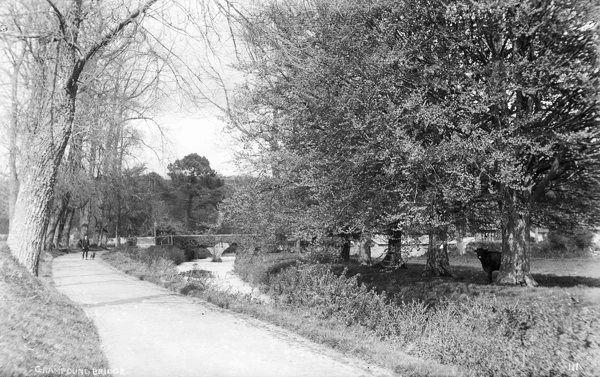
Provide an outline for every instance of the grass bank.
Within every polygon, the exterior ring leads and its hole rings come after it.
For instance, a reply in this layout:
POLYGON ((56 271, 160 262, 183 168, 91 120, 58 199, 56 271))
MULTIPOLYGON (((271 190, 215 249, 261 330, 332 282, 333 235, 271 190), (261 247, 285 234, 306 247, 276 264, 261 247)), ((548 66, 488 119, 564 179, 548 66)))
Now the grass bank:
POLYGON ((87 371, 91 374, 95 370, 109 368, 108 362, 101 348, 100 340, 94 325, 81 308, 55 289, 51 283, 51 261, 53 256, 47 252, 40 262, 40 278, 33 276, 17 263, 5 246, 0 252, 0 376, 5 377, 30 376, 63 376, 67 373, 66 369, 87 371))
POLYGON ((259 281, 274 299, 276 311, 285 312, 301 312, 302 318, 310 318, 316 328, 327 330, 329 335, 343 339, 350 333, 360 334, 351 340, 349 348, 358 349, 365 339, 376 339, 398 354, 383 360, 376 354, 371 357, 403 374, 402 365, 390 365, 405 353, 446 365, 461 365, 467 374, 497 376, 600 376, 600 276, 596 276, 600 263, 598 259, 549 260, 531 261, 540 272, 533 275, 541 285, 536 289, 488 285, 478 260, 470 255, 452 260, 454 278, 426 278, 421 276, 425 260, 409 261, 407 270, 402 269, 388 273, 355 263, 320 264, 296 262, 294 266, 281 270, 282 260, 291 259, 294 255, 266 254, 257 256, 238 256, 235 269, 254 276, 246 280, 252 282, 259 281), (265 271, 280 271, 265 278, 265 271))

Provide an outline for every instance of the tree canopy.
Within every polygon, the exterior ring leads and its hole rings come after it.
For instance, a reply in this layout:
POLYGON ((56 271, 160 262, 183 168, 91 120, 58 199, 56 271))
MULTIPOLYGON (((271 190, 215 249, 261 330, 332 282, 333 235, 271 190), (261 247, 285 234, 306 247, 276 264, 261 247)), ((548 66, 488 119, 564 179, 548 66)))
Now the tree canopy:
POLYGON ((169 175, 182 203, 185 203, 185 222, 189 231, 196 232, 204 231, 208 229, 211 223, 216 222, 218 215, 218 204, 222 199, 223 193, 220 189, 223 185, 223 181, 210 166, 210 162, 206 158, 195 153, 192 153, 168 165, 169 175))
POLYGON ((455 2, 415 0, 401 2, 377 1, 313 2, 272 2, 242 20, 249 58, 241 67, 250 78, 238 93, 232 125, 245 131, 241 137, 258 152, 257 164, 280 191, 304 190, 306 202, 293 216, 328 226, 380 229, 393 222, 406 229, 416 228, 423 233, 443 234, 457 226, 501 226, 506 255, 499 282, 535 284, 529 273, 527 233, 531 222, 570 221, 574 208, 573 192, 590 199, 587 206, 576 206, 583 213, 578 226, 592 226, 598 222, 598 100, 598 23, 592 16, 598 10, 594 2, 508 1, 455 2))

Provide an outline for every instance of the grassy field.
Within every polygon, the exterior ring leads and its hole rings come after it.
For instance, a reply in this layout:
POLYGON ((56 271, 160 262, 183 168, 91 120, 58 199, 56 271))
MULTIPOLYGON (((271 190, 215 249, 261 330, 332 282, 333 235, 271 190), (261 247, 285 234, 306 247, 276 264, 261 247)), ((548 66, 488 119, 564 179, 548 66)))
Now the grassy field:
POLYGON ((100 342, 95 326, 82 309, 56 290, 51 283, 51 261, 53 256, 48 253, 43 256, 40 265, 40 278, 32 276, 12 258, 5 247, 0 253, 0 376, 5 377, 28 376, 63 376, 68 372, 66 368, 88 370, 90 374, 96 369, 108 368, 108 362, 101 348, 100 342))
MULTIPOLYGON (((469 254, 461 256, 452 256, 450 262, 453 278, 425 278, 421 276, 426 261, 425 257, 412 258, 407 261, 407 268, 384 274, 379 270, 360 265, 354 261, 347 263, 336 263, 333 270, 339 273, 346 267, 348 276, 359 275, 358 281, 380 292, 385 291, 397 300, 409 301, 413 299, 434 303, 443 299, 455 298, 462 295, 478 296, 486 295, 508 300, 519 299, 541 299, 553 301, 565 301, 565 303, 577 303, 578 307, 591 306, 600 307, 600 258, 536 259, 531 259, 531 270, 539 286, 534 289, 530 288, 490 285, 478 259, 473 255, 469 254)), ((497 271, 492 276, 496 277, 497 271)))

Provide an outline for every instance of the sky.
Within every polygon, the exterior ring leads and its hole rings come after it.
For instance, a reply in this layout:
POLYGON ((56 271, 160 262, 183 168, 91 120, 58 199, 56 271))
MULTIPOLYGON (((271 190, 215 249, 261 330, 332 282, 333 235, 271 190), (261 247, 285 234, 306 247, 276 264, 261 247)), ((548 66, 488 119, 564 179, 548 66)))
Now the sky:
MULTIPOLYGON (((224 122, 220 119, 218 110, 205 107, 195 110, 175 99, 173 104, 165 97, 164 108, 154 110, 154 122, 136 125, 143 133, 143 143, 149 146, 136 151, 131 161, 131 165, 146 164, 148 171, 154 171, 166 177, 168 164, 191 153, 196 153, 207 158, 217 172, 226 176, 240 173, 232 161, 233 155, 231 137, 224 132, 224 122), (175 111, 185 106, 187 111, 175 111), (159 132, 157 124, 162 128, 159 132), (166 136, 161 135, 162 131, 166 136)), ((206 93, 216 93, 213 101, 221 102, 218 84, 231 88, 236 76, 230 69, 230 65, 235 55, 231 43, 231 39, 227 37, 227 24, 223 22, 212 25, 217 33, 213 36, 198 37, 205 31, 200 23, 191 22, 177 12, 182 8, 172 7, 173 13, 165 13, 172 17, 172 22, 181 29, 167 27, 150 17, 144 21, 151 33, 175 54, 174 62, 190 69, 201 80, 201 85, 196 87, 206 93), (207 78, 216 71, 224 81, 217 84, 211 83, 207 78), (219 49, 214 50, 207 48, 207 40, 219 49)), ((195 15, 195 19, 201 19, 203 8, 198 6, 195 0, 183 0, 190 15, 195 15)), ((1 143, 4 138, 0 134, 0 174, 4 173, 6 162, 6 150, 1 143)), ((175 92, 166 95, 177 97, 175 92)), ((198 103, 204 103, 197 93, 199 99, 198 103)), ((195 89, 192 84, 187 89, 195 89)))
MULTIPOLYGON (((185 89, 190 91, 200 90, 191 95, 193 99, 186 104, 179 102, 172 108, 184 107, 185 111, 169 113, 164 111, 156 117, 157 123, 164 127, 169 141, 165 145, 161 143, 161 134, 156 132, 156 127, 148 132, 152 141, 158 145, 155 149, 159 156, 150 151, 146 151, 146 162, 149 170, 166 176, 167 165, 191 153, 196 153, 207 158, 214 170, 223 175, 228 176, 240 173, 233 162, 233 144, 232 137, 224 131, 225 123, 219 118, 220 110, 213 103, 225 107, 224 89, 229 92, 243 77, 230 66, 237 61, 233 41, 230 37, 230 29, 222 14, 194 0, 183 1, 188 12, 183 18, 178 7, 173 7, 171 15, 179 30, 185 30, 184 35, 170 28, 165 28, 163 23, 152 24, 152 19, 146 20, 150 29, 161 30, 161 41, 169 46, 176 57, 175 61, 190 69, 191 77, 183 80, 189 85, 185 89), (204 11, 209 11, 212 17, 211 33, 207 34, 201 22, 190 22, 190 19, 203 20, 206 15, 204 11), (194 103, 201 104, 199 108, 192 109, 194 103), (209 101, 202 99, 206 95, 211 97, 209 101), (218 77, 220 81, 215 81, 213 77, 218 77)), ((251 0, 241 0, 236 6, 240 8, 242 3, 251 3, 251 0)), ((187 72, 185 67, 181 72, 187 72)))
POLYGON ((188 114, 165 114, 157 118, 157 122, 165 127, 167 142, 162 144, 160 135, 155 129, 146 131, 154 142, 152 151, 147 147, 140 159, 147 164, 148 170, 166 176, 167 170, 167 165, 192 153, 196 153, 207 158, 214 170, 223 175, 228 176, 239 173, 233 161, 233 152, 231 136, 224 132, 224 122, 215 114, 204 116, 193 117, 188 114))

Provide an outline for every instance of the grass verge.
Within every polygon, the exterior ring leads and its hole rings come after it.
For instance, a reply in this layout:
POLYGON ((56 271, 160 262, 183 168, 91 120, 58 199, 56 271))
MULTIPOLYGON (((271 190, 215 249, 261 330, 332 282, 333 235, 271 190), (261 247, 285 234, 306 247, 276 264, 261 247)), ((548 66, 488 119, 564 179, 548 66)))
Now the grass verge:
MULTIPOLYGON (((337 324, 338 331, 354 332, 364 335, 355 339, 355 348, 359 348, 363 339, 378 339, 399 354, 391 360, 398 360, 402 353, 448 365, 460 365, 471 375, 509 376, 600 376, 600 308, 596 299, 600 283, 593 271, 600 263, 591 260, 553 261, 549 260, 539 261, 544 273, 533 275, 542 285, 536 289, 497 286, 485 284, 485 275, 475 258, 465 259, 453 268, 454 278, 425 278, 420 275, 424 266, 417 263, 408 263, 408 269, 387 273, 354 263, 322 264, 306 263, 285 269, 265 279, 278 311, 303 311, 306 318, 317 319, 316 327, 330 329, 332 323, 337 324)), ((236 269, 255 272, 260 276, 272 266, 279 266, 282 255, 265 255, 260 258, 236 258, 236 269), (258 266, 238 266, 238 264, 254 264, 258 266)), ((392 368, 403 374, 407 374, 400 365, 392 368)))
POLYGON ((40 264, 40 278, 33 276, 17 263, 5 246, 0 252, 0 376, 4 377, 31 376, 65 376, 67 369, 87 371, 91 374, 95 370, 109 368, 108 362, 101 348, 100 340, 93 322, 87 317, 82 309, 59 292, 49 283, 51 275, 50 266, 52 255, 46 254, 40 264))

